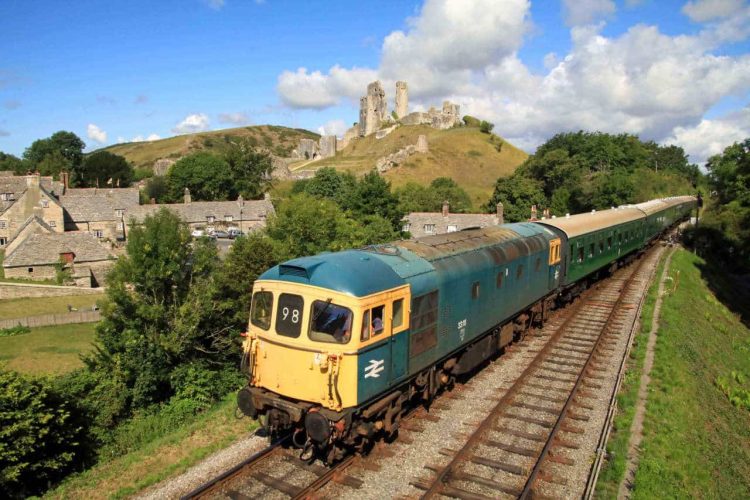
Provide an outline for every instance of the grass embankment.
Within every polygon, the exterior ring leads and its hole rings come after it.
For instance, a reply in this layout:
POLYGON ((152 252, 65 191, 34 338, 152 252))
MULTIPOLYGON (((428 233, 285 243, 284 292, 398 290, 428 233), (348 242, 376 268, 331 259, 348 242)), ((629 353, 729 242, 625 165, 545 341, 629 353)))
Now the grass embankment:
POLYGON ((596 496, 600 498, 616 498, 619 486, 625 475, 630 434, 630 430, 634 417, 648 340, 648 336, 651 328, 658 291, 659 284, 665 263, 666 252, 659 263, 642 308, 639 330, 634 337, 624 377, 617 398, 617 406, 618 410, 614 420, 611 433, 607 443, 607 460, 601 470, 596 487, 596 496))
POLYGON ((447 130, 437 130, 425 125, 415 126, 401 126, 382 139, 376 139, 374 135, 354 140, 333 158, 316 161, 305 168, 314 169, 330 166, 360 175, 374 169, 378 158, 389 155, 410 144, 416 144, 418 136, 423 134, 427 136, 429 152, 424 154, 414 154, 402 164, 385 173, 384 177, 398 187, 410 182, 426 185, 437 177, 451 177, 471 196, 474 210, 478 210, 491 197, 497 177, 510 176, 528 155, 523 151, 497 137, 481 133, 477 127, 460 127, 447 130), (502 141, 501 151, 497 151, 497 144, 502 141))
POLYGON ((232 393, 216 406, 187 423, 169 428, 165 432, 163 428, 167 417, 144 419, 130 428, 129 433, 143 443, 136 450, 114 459, 99 464, 87 471, 68 479, 60 486, 46 494, 44 498, 122 498, 136 493, 165 479, 176 476, 212 453, 228 446, 255 429, 256 423, 247 419, 237 420, 234 415, 236 405, 235 394, 232 393))
MULTIPOLYGON (((686 251, 681 250, 674 254, 669 274, 676 282, 676 291, 668 285, 670 291, 664 299, 644 425, 644 433, 635 480, 634 498, 750 498, 750 409, 731 403, 722 385, 739 392, 750 390, 750 331, 738 314, 731 311, 717 299, 712 289, 722 294, 732 292, 723 289, 730 281, 722 278, 721 274, 707 268, 703 260, 686 251)), ((616 489, 602 487, 603 496, 613 496, 616 489)), ((747 315, 747 309, 738 311, 747 315)))
POLYGON ((29 374, 61 374, 83 366, 80 355, 89 352, 92 348, 94 333, 95 323, 86 323, 32 328, 31 332, 9 337, 0 337, 0 362, 4 362, 5 368, 29 374))
POLYGON ((68 305, 80 310, 85 309, 90 310, 104 295, 86 294, 88 295, 16 299, 0 300, 0 319, 10 319, 36 315, 51 314, 61 314, 69 312, 68 305))

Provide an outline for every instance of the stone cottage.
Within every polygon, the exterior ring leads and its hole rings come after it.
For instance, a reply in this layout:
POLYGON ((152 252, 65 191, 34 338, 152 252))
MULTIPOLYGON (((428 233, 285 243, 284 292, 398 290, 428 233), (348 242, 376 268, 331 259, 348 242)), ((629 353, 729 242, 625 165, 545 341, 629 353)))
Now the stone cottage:
POLYGON ((51 177, 42 177, 38 175, 28 175, 26 176, 0 176, 0 247, 4 247, 16 238, 20 230, 28 225, 32 219, 42 221, 54 232, 64 232, 63 208, 56 197, 64 189, 62 184, 53 181, 51 177))
POLYGON ((111 188, 107 189, 93 188, 68 188, 60 198, 60 202, 65 210, 65 231, 83 231, 88 232, 100 239, 108 239, 112 241, 125 239, 125 225, 130 215, 139 204, 140 196, 138 188, 111 188))
POLYGON ((443 204, 441 212, 415 212, 407 214, 403 219, 403 231, 408 232, 415 238, 432 235, 442 234, 459 231, 470 228, 481 228, 503 224, 502 204, 498 205, 497 213, 491 214, 466 214, 450 213, 449 204, 446 200, 443 204))

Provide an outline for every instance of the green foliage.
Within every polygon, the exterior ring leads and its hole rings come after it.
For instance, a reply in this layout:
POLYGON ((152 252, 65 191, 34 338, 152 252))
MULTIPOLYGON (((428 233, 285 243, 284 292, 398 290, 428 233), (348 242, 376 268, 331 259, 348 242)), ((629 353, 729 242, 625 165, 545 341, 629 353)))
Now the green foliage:
POLYGON ((173 201, 181 200, 184 193, 185 187, 189 189, 193 200, 226 200, 232 198, 235 192, 231 167, 224 159, 207 152, 198 152, 178 160, 170 169, 166 176, 169 189, 169 198, 173 201))
POLYGON ((153 170, 147 167, 138 167, 134 169, 133 182, 137 182, 142 180, 147 179, 153 176, 153 170))
POLYGON ((85 187, 92 187, 96 186, 105 187, 126 187, 130 185, 134 177, 134 171, 132 166, 128 163, 124 157, 105 151, 98 151, 86 156, 80 166, 74 170, 73 182, 78 186, 85 187))
POLYGON ((56 175, 63 170, 74 170, 81 164, 85 144, 75 133, 64 131, 58 131, 48 138, 35 140, 24 152, 23 156, 30 164, 32 169, 37 169, 44 175, 56 175))
POLYGON ((481 132, 486 134, 490 134, 494 127, 494 124, 484 120, 483 119, 480 123, 479 127, 481 132))
MULTIPOLYGON (((518 200, 526 204, 532 197, 540 208, 550 208, 552 214, 578 213, 673 195, 690 194, 703 179, 697 166, 688 164, 687 157, 681 148, 674 146, 660 146, 652 142, 641 142, 637 136, 626 134, 618 135, 582 132, 558 134, 543 144, 518 169, 514 175, 535 181, 542 190, 543 198, 524 196, 519 193, 518 200)), ((505 205, 506 213, 517 213, 519 208, 505 205)), ((513 197, 506 186, 505 199, 511 201, 513 197)), ((493 205, 499 195, 496 191, 489 205, 493 205)), ((530 206, 519 207, 521 212, 528 213, 530 206)), ((522 182, 521 187, 529 187, 522 182)))
POLYGON ((541 182, 516 173, 512 176, 508 178, 501 178, 497 181, 493 195, 485 208, 488 212, 494 211, 498 203, 503 203, 504 215, 505 222, 518 222, 528 220, 531 214, 530 209, 532 205, 537 205, 537 207, 543 207, 546 202, 541 182))
POLYGON ((70 267, 65 265, 65 263, 62 259, 55 264, 55 281, 57 285, 69 285, 72 281, 72 271, 70 267))
POLYGON ((29 166, 27 162, 11 154, 3 153, 5 152, 0 151, 0 171, 11 171, 18 175, 26 174, 29 169, 29 166))
POLYGON ((306 194, 293 196, 279 205, 275 215, 268 220, 267 234, 281 246, 285 258, 312 255, 325 251, 334 251, 397 239, 397 234, 391 222, 374 213, 361 215, 356 219, 350 216, 331 200, 322 198, 315 198, 306 194))
POLYGON ((158 203, 163 203, 168 200, 169 190, 169 186, 167 180, 164 176, 152 176, 146 183, 144 191, 146 196, 146 202, 150 202, 152 198, 158 203))
POLYGON ((351 196, 353 196, 357 181, 353 174, 346 172, 340 172, 332 167, 323 167, 316 172, 314 177, 301 184, 304 192, 313 196, 321 198, 327 198, 332 200, 342 207, 346 207, 351 196))
POLYGON ((743 388, 742 386, 746 381, 746 377, 737 371, 732 371, 730 377, 720 376, 716 378, 716 384, 734 406, 740 408, 750 411, 750 390, 743 388))
POLYGON ((0 337, 7 337, 25 334, 31 331, 28 327, 19 324, 13 327, 0 329, 0 337))
POLYGON ((708 178, 712 196, 709 206, 703 212, 701 221, 698 226, 690 229, 685 235, 686 242, 696 248, 702 255, 711 256, 711 260, 720 263, 730 264, 735 272, 750 270, 750 138, 740 143, 736 143, 726 148, 722 154, 711 157, 705 166, 709 171, 708 178))
POLYGON ((443 202, 448 201, 450 205, 450 211, 454 213, 466 213, 471 211, 471 201, 469 196, 452 178, 442 177, 433 180, 427 187, 414 183, 408 183, 395 191, 395 194, 399 200, 399 206, 404 213, 417 212, 441 212, 443 202))
POLYGON ((391 191, 391 184, 379 175, 377 171, 373 170, 365 175, 357 184, 351 195, 345 207, 356 217, 360 217, 372 215, 377 215, 391 222, 394 229, 400 227, 402 218, 404 213, 399 207, 399 202, 397 198, 391 191))
POLYGON ((469 127, 480 127, 481 123, 482 122, 478 119, 470 115, 464 115, 463 120, 464 124, 469 127))
POLYGON ((42 492, 49 483, 55 482, 72 469, 81 453, 82 443, 81 429, 69 406, 57 393, 46 380, 25 377, 15 372, 0 370, 0 490, 6 498, 21 498, 42 492))
POLYGON ((229 197, 235 199, 238 193, 247 199, 258 199, 272 186, 272 178, 273 164, 270 155, 257 149, 254 142, 245 139, 243 140, 230 141, 223 151, 223 158, 229 166, 233 187, 229 197))

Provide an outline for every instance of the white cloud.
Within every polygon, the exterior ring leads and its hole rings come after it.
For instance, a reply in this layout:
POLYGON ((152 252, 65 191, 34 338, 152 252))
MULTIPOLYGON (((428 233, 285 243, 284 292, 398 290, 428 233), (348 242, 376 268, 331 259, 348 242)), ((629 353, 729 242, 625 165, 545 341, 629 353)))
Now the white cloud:
MULTIPOLYGON (((147 142, 155 141, 160 139, 162 138, 158 135, 154 133, 151 134, 144 138, 144 136, 140 134, 132 138, 130 142, 140 142, 149 141, 147 142)), ((118 137, 118 142, 120 142, 120 139, 123 139, 122 143, 123 142, 125 142, 122 137, 118 137)))
POLYGON ((203 113, 198 113, 194 114, 191 114, 186 117, 171 130, 175 133, 182 134, 200 132, 207 130, 209 127, 209 119, 207 115, 203 113))
POLYGON ((338 119, 329 121, 322 125, 317 128, 318 133, 321 135, 335 135, 338 137, 342 137, 348 128, 346 123, 342 120, 338 119))
POLYGON ((117 143, 120 144, 127 142, 127 140, 122 136, 118 136, 116 140, 117 143))
POLYGON ((105 143, 107 140, 107 133, 95 124, 88 124, 87 129, 87 136, 88 138, 97 142, 101 144, 105 143))
POLYGON ((566 23, 570 26, 588 24, 603 17, 609 16, 615 12, 616 8, 613 0, 563 0, 564 15, 566 23))
POLYGON ((662 142, 666 144, 672 144, 680 146, 689 154, 692 161, 703 164, 711 155, 720 154, 727 146, 750 137, 750 105, 739 111, 717 119, 702 119, 697 125, 684 127, 680 126, 675 128, 672 135, 662 142))
POLYGON ((713 23, 695 35, 666 35, 655 26, 637 24, 618 36, 609 37, 602 34, 605 23, 579 25, 570 29, 572 46, 568 53, 546 55, 544 72, 532 72, 517 54, 529 25, 529 6, 527 1, 510 0, 488 5, 483 1, 428 0, 416 18, 408 20, 407 32, 396 31, 387 36, 382 44, 380 65, 376 68, 344 68, 338 65, 325 72, 301 68, 295 72, 285 71, 279 77, 278 91, 282 100, 290 107, 321 109, 364 94, 367 83, 377 78, 382 81, 390 104, 393 98, 393 81, 408 81, 411 110, 424 108, 448 99, 461 105, 461 111, 496 123, 495 131, 517 145, 531 150, 555 133, 579 129, 634 133, 658 141, 674 135, 676 127, 694 127, 717 102, 729 95, 744 96, 750 89, 750 54, 716 55, 725 44, 750 37, 750 8, 745 8, 726 19, 713 23))
POLYGON ((232 113, 221 113, 217 116, 220 123, 225 123, 239 125, 245 124, 249 121, 246 113, 240 112, 236 112, 232 113))
POLYGON ((744 0, 692 0, 683 6, 682 12, 695 22, 704 22, 720 18, 728 17, 740 11, 744 5, 744 0))

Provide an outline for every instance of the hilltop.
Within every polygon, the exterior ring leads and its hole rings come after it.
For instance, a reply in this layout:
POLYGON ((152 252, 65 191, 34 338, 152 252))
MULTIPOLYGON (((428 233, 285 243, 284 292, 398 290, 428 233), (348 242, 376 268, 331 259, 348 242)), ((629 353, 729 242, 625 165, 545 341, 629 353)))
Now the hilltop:
POLYGON ((476 210, 489 199, 498 177, 511 175, 514 171, 528 156, 525 152, 496 136, 480 132, 479 127, 461 127, 439 130, 426 125, 401 126, 382 139, 376 139, 375 135, 354 139, 334 157, 310 162, 303 161, 289 166, 294 173, 329 166, 360 175, 374 168, 378 159, 393 153, 408 145, 415 145, 419 135, 426 135, 429 151, 412 155, 401 164, 382 174, 397 187, 412 181, 426 186, 437 177, 452 177, 470 196, 476 210), (502 142, 499 152, 497 145, 502 142))
POLYGON ((199 151, 215 151, 221 148, 222 144, 236 138, 248 138, 277 156, 284 157, 290 155, 292 150, 297 147, 300 139, 305 138, 316 140, 321 136, 308 130, 269 125, 259 125, 182 135, 154 141, 135 142, 113 145, 103 149, 124 157, 137 168, 144 168, 151 169, 155 161, 164 158, 175 160, 192 153, 199 151))

